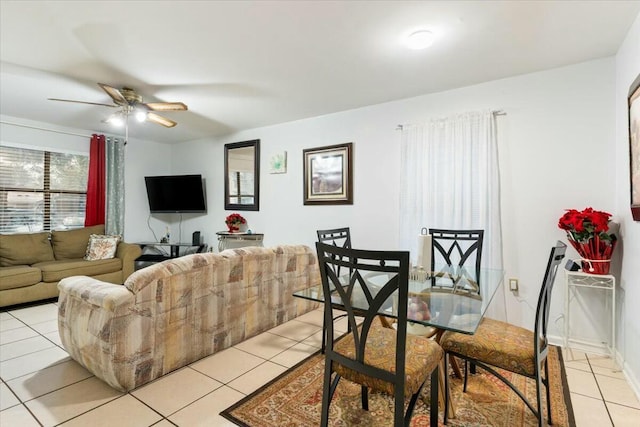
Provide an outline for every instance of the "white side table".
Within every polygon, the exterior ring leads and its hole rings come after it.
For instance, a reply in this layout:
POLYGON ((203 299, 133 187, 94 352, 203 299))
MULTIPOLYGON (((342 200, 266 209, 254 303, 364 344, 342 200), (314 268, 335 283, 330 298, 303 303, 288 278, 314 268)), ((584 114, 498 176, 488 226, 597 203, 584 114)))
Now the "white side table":
POLYGON ((611 304, 609 308, 611 313, 611 336, 608 342, 607 348, 610 353, 611 357, 615 359, 615 303, 616 301, 615 296, 616 278, 612 275, 598 275, 581 272, 566 271, 565 319, 564 334, 564 347, 568 348, 571 342, 587 344, 593 345, 594 343, 582 340, 574 339, 570 338, 570 310, 571 302, 577 295, 579 288, 583 288, 600 289, 611 294, 611 304))
POLYGON ((263 246, 264 234, 258 233, 253 233, 237 232, 233 233, 222 231, 216 233, 218 237, 218 251, 221 252, 229 248, 236 248, 250 246, 263 246))

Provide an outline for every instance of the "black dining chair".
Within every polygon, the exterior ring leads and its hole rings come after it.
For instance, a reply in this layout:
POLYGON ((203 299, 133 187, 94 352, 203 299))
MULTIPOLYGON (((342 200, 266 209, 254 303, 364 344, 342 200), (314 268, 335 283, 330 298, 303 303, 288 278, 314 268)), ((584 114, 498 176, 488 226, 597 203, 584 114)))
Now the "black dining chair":
MULTIPOLYGON (((445 351, 445 372, 447 372, 447 354, 462 358, 471 362, 495 376, 512 389, 524 402, 537 417, 539 426, 543 426, 544 416, 542 406, 542 385, 546 385, 546 394, 548 423, 552 424, 548 366, 547 359, 549 349, 547 335, 551 294, 558 267, 565 255, 566 245, 559 241, 551 250, 547 264, 537 304, 535 322, 533 331, 489 318, 483 320, 473 335, 445 331, 439 343, 445 351), (536 383, 536 392, 537 410, 519 389, 494 368, 499 368, 534 379, 536 383), (541 375, 544 368, 544 377, 541 375)), ((446 424, 448 416, 447 404, 449 399, 448 386, 448 375, 445 375, 445 412, 444 419, 446 424)), ((465 368, 464 390, 466 393, 468 373, 465 368)))
POLYGON ((480 294, 480 273, 484 230, 453 230, 430 228, 429 233, 432 237, 431 279, 433 287, 451 286, 456 288, 461 277, 466 277, 465 284, 476 284, 476 289, 471 290, 480 294))
MULTIPOLYGON (((351 248, 351 243, 350 228, 348 227, 322 230, 317 230, 317 234, 318 242, 331 244, 337 247, 347 248, 351 248)), ((321 348, 321 352, 324 353, 326 345, 326 324, 323 317, 323 332, 321 348)), ((347 316, 343 314, 333 317, 333 321, 347 316)), ((337 266, 336 274, 340 276, 340 266, 337 266)))
POLYGON ((394 426, 408 426, 418 397, 426 381, 430 378, 431 384, 430 403, 431 407, 430 426, 435 427, 438 422, 438 382, 439 364, 443 355, 442 349, 435 341, 419 336, 407 335, 409 251, 370 251, 344 248, 318 242, 316 247, 320 269, 324 298, 324 314, 328 340, 325 352, 325 366, 321 418, 321 426, 328 426, 330 404, 339 381, 342 377, 361 385, 362 409, 368 410, 368 389, 387 393, 394 396, 394 426), (339 301, 346 313, 351 330, 337 340, 333 322, 333 304, 339 301), (383 327, 378 315, 382 307, 388 306, 389 300, 396 301, 397 313, 397 330, 383 327), (385 282, 373 289, 365 278, 372 274, 385 277, 385 282), (338 268, 349 274, 336 275, 338 268), (406 398, 410 399, 405 413, 404 407, 406 398), (358 324, 357 316, 363 317, 362 323, 358 324))

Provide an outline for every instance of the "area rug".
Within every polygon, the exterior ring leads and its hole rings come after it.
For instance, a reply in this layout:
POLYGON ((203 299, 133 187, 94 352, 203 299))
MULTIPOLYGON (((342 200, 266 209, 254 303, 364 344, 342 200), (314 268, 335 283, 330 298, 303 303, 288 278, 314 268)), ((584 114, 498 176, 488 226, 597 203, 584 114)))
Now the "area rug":
MULTIPOLYGON (((266 385, 222 412, 222 416, 240 426, 263 427, 307 427, 319 425, 322 395, 324 356, 317 353, 297 365, 266 385)), ((535 417, 517 395, 495 377, 478 368, 478 373, 470 376, 466 393, 462 393, 462 380, 452 376, 450 381, 453 400, 456 406, 456 417, 449 419, 447 426, 469 426, 480 427, 487 426, 516 427, 537 425, 535 417)), ((369 393, 369 411, 362 410, 360 404, 360 386, 341 378, 330 406, 330 426, 392 426, 393 398, 381 393, 369 393)), ((549 356, 549 368, 552 381, 551 390, 553 425, 560 427, 571 427, 575 425, 561 353, 557 347, 552 347, 549 356)), ((429 401, 429 386, 425 386, 413 414, 410 426, 429 426, 429 407, 422 402, 429 401)), ((531 402, 535 402, 535 381, 504 371, 499 371, 527 395, 531 402)), ((442 409, 439 415, 439 425, 444 426, 442 409)))

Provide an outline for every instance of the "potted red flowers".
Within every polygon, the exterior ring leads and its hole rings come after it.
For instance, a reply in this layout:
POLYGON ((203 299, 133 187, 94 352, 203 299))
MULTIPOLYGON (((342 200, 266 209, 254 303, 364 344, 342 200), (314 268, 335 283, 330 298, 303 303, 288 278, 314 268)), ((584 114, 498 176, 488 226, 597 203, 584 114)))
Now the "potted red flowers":
POLYGON ((608 233, 611 214, 604 212, 595 210, 589 207, 581 211, 570 209, 561 217, 558 224, 559 228, 566 231, 569 242, 576 250, 582 258, 582 268, 584 272, 595 274, 608 274, 610 266, 611 256, 617 242, 616 236, 612 233, 608 233))
POLYGON ((228 228, 228 231, 232 233, 235 232, 239 231, 239 228, 242 224, 246 224, 246 221, 244 217, 237 213, 233 213, 226 217, 225 222, 228 228))

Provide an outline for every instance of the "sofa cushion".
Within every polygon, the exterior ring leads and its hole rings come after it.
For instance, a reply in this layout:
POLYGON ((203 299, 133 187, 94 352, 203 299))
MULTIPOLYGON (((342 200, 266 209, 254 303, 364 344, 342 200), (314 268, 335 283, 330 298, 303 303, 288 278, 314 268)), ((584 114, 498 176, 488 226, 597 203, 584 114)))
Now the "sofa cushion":
POLYGON ((42 270, 42 280, 45 282, 54 282, 70 276, 94 276, 114 272, 119 272, 122 268, 122 260, 118 258, 114 258, 105 260, 87 261, 81 258, 80 259, 59 261, 40 263, 34 265, 42 270))
POLYGON ((51 240, 53 247, 53 251, 56 260, 67 260, 83 258, 85 254, 91 234, 104 234, 105 226, 103 224, 95 226, 85 227, 80 229, 64 231, 53 231, 51 234, 51 240))
POLYGON ((42 275, 40 269, 25 265, 20 266, 4 267, 0 268, 0 290, 4 290, 28 286, 40 283, 42 275))
POLYGON ((30 265, 35 263, 55 260, 49 239, 49 232, 42 232, 40 233, 17 234, 5 235, 0 235, 0 266, 4 267, 20 265, 30 265))
POLYGON ((84 258, 86 260, 95 260, 110 259, 115 256, 117 247, 120 240, 120 236, 114 235, 103 235, 91 234, 84 258))

